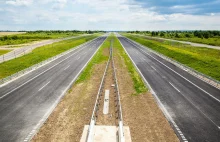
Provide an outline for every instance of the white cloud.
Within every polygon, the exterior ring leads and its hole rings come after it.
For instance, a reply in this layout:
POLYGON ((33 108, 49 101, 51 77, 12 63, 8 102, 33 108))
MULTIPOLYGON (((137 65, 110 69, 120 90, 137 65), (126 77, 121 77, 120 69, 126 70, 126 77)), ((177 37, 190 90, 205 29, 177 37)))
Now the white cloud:
MULTIPOLYGON (((0 14, 4 19, 8 19, 9 23, 15 24, 7 29, 18 29, 18 27, 30 29, 73 29, 86 30, 90 29, 93 30, 97 29, 102 30, 181 30, 188 29, 186 30, 203 29, 216 29, 216 30, 220 29, 220 14, 216 13, 212 14, 210 13, 205 15, 177 14, 162 14, 155 12, 155 7, 151 7, 147 8, 138 3, 133 0, 65 0, 40 0, 36 1, 28 0, 8 0, 7 3, 8 4, 20 6, 22 5, 29 6, 29 9, 25 8, 14 8, 13 6, 13 11, 6 11, 5 7, 0 6, 0 10, 4 8, 7 14, 0 14)), ((185 8, 179 5, 173 7, 173 9, 185 8)), ((188 9, 193 8, 189 4, 188 9)), ((7 27, 6 25, 1 27, 7 27)))
POLYGON ((64 8, 67 2, 67 0, 55 0, 53 5, 52 8, 55 9, 60 9, 64 8))
POLYGON ((6 3, 7 4, 17 6, 28 6, 32 4, 33 0, 7 0, 6 3))

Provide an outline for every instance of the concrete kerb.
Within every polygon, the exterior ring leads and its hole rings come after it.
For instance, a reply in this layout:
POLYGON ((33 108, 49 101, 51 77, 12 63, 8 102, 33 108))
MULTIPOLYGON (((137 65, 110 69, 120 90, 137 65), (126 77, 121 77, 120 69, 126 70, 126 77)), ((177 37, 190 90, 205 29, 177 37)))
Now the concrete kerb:
POLYGON ((156 101, 159 106, 159 107, 168 121, 171 127, 172 127, 176 134, 179 139, 179 140, 184 141, 186 140, 183 140, 181 135, 180 134, 177 129, 179 129, 178 127, 168 112, 160 100, 157 95, 148 82, 144 77, 140 70, 139 70, 137 66, 133 60, 130 56, 127 51, 123 45, 119 39, 119 41, 120 43, 126 53, 129 57, 135 67, 135 68, 141 76, 142 79, 145 84, 149 89, 156 101))
POLYGON ((27 74, 45 65, 63 56, 81 47, 92 42, 98 38, 100 37, 98 37, 92 40, 82 44, 76 47, 66 51, 57 55, 46 60, 34 65, 30 67, 20 71, 16 73, 2 79, 0 79, 0 87, 1 87, 11 82, 12 81, 17 79, 25 75, 26 74, 27 74))
POLYGON ((191 68, 176 61, 170 58, 163 55, 162 54, 155 51, 145 46, 141 45, 141 44, 134 41, 130 39, 125 37, 128 40, 133 42, 143 48, 148 50, 153 53, 167 61, 182 69, 186 71, 192 75, 209 84, 218 89, 220 89, 220 82, 210 77, 195 70, 191 68))

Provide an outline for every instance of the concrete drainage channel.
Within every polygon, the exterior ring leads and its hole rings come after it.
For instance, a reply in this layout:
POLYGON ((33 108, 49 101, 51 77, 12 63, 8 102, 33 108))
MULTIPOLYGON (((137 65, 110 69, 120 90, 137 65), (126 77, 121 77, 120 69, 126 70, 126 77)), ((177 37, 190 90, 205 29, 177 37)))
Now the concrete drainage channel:
POLYGON ((104 142, 102 141, 109 142, 131 142, 131 140, 130 131, 128 126, 123 126, 123 121, 119 90, 118 85, 116 74, 116 70, 114 65, 112 45, 113 41, 111 41, 110 54, 99 88, 96 99, 91 119, 89 125, 85 125, 84 128, 82 136, 80 142, 104 142))

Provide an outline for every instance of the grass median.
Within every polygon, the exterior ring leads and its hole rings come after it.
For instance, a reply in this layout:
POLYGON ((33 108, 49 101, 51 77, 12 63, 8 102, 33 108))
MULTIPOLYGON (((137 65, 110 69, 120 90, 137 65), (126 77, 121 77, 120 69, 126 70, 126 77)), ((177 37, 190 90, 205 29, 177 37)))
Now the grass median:
POLYGON ((136 91, 136 93, 132 95, 136 95, 147 92, 148 89, 146 88, 144 83, 138 72, 136 70, 132 62, 126 53, 119 41, 117 37, 114 36, 113 38, 114 40, 114 48, 117 48, 120 55, 123 59, 127 68, 132 79, 134 84, 134 88, 136 91))
POLYGON ((99 36, 100 35, 89 35, 91 36, 81 37, 77 38, 63 41, 40 47, 35 49, 30 53, 25 55, 8 61, 1 63, 0 64, 0 79, 4 78, 13 74, 20 71, 32 66, 54 56, 66 51, 77 46, 95 38, 99 36))
POLYGON ((133 35, 123 34, 128 38, 129 38, 158 52, 164 54, 164 55, 173 59, 200 72, 209 76, 219 81, 220 81, 220 76, 219 72, 220 68, 220 50, 207 48, 201 47, 196 47, 184 44, 179 43, 174 45, 170 45, 168 41, 153 40, 142 37, 138 37, 133 35))

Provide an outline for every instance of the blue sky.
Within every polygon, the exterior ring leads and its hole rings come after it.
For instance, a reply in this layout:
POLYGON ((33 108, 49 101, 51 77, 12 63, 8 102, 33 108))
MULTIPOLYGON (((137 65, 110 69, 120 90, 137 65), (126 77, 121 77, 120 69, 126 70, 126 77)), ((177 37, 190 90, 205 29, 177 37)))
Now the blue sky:
POLYGON ((71 30, 75 29, 80 30, 220 30, 220 0, 0 0, 0 30, 71 30))

